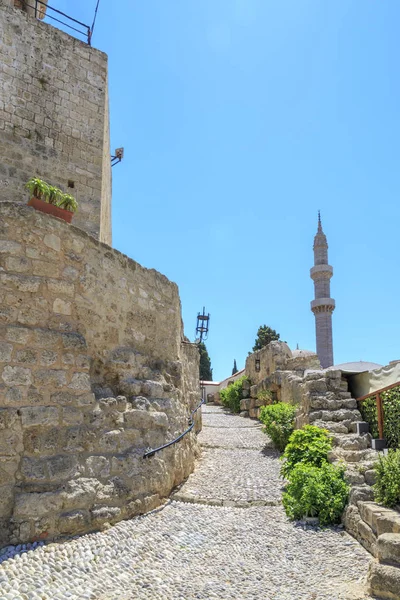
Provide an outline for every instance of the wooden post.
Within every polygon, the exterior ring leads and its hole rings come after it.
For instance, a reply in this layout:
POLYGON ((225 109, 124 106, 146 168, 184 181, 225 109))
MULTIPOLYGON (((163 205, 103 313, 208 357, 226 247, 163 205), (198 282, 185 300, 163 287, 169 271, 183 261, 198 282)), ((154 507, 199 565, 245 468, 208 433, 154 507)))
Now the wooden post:
POLYGON ((382 401, 380 393, 377 393, 376 398, 377 411, 378 425, 379 435, 380 439, 383 439, 383 425, 384 421, 383 412, 383 408, 382 401))

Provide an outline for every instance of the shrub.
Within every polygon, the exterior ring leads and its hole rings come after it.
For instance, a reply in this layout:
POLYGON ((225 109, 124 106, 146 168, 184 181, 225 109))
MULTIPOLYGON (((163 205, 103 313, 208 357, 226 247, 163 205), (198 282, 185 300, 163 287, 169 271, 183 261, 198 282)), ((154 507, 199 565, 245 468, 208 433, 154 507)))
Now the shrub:
POLYGON ((290 480, 282 499, 286 514, 292 519, 300 519, 306 517, 318 517, 320 524, 325 525, 339 522, 348 498, 349 486, 344 480, 344 467, 324 463, 319 467, 299 462, 291 471, 290 480))
POLYGON ((332 440, 329 436, 327 430, 311 425, 306 425, 301 429, 292 432, 282 458, 284 462, 281 468, 281 474, 287 478, 297 464, 304 463, 319 467, 328 461, 328 453, 331 449, 332 445, 332 440))
MULTIPOLYGON (((389 448, 400 448, 400 388, 395 388, 381 394, 383 406, 384 418, 384 437, 389 448)), ((369 423, 371 435, 375 438, 379 437, 377 414, 376 398, 373 396, 360 403, 360 409, 363 419, 369 423)))
POLYGON ((400 503, 400 449, 390 449, 387 455, 385 456, 380 455, 378 461, 375 466, 376 478, 376 482, 374 486, 374 495, 376 501, 388 507, 392 507, 400 503))
POLYGON ((227 408, 228 408, 234 413, 240 413, 240 402, 242 398, 243 394, 243 382, 249 379, 245 376, 243 376, 237 380, 233 383, 227 387, 222 389, 219 393, 222 404, 227 408))
POLYGON ((278 450, 283 451, 285 448, 289 438, 294 429, 294 420, 297 406, 290 405, 285 403, 280 402, 272 405, 262 407, 260 413, 260 421, 265 425, 264 430, 271 438, 274 444, 278 450))
POLYGON ((257 394, 257 399, 262 400, 267 405, 273 404, 274 400, 273 393, 269 390, 265 389, 261 389, 257 394))
POLYGON ((360 410, 362 417, 365 421, 369 423, 370 432, 373 438, 379 438, 376 401, 375 397, 371 397, 362 402, 359 403, 360 410))

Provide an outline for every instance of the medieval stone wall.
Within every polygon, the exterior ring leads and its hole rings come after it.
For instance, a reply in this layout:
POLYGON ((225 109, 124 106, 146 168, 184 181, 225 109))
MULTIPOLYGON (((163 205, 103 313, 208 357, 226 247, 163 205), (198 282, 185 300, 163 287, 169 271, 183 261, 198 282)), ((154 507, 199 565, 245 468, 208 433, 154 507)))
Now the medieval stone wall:
POLYGON ((9 0, 0 0, 0 199, 17 202, 26 201, 27 195, 24 184, 31 176, 37 176, 75 196, 80 204, 75 223, 105 243, 111 244, 111 228, 110 205, 111 189, 107 85, 107 55, 12 6, 8 6, 9 0))
MULTIPOLYGON (((0 203, 0 543, 25 541, 91 530, 152 508, 191 472, 198 449, 194 431, 178 444, 144 460, 144 452, 174 438, 186 428, 189 413, 199 401, 198 348, 182 342, 183 335, 178 287, 155 270, 148 270, 76 228, 24 205, 11 202, 0 203)), ((202 426, 198 416, 197 430, 202 426)))

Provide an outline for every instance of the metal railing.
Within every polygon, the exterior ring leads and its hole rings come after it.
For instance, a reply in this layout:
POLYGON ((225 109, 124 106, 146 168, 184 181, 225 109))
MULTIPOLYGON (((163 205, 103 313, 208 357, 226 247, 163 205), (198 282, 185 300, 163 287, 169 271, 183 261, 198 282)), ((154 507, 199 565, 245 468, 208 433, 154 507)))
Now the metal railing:
POLYGON ((85 38, 88 45, 91 45, 91 39, 93 31, 93 27, 79 21, 46 3, 41 0, 29 0, 24 2, 24 6, 34 9, 34 17, 42 19, 44 15, 51 20, 63 25, 69 29, 74 31, 85 38), (62 21, 61 16, 64 20, 62 21))
POLYGON ((154 454, 168 447, 173 445, 178 442, 192 430, 195 424, 194 417, 196 413, 201 407, 205 403, 205 399, 204 401, 203 397, 201 401, 191 413, 188 422, 189 427, 175 439, 157 448, 147 451, 143 456, 144 459, 154 456, 154 454))
POLYGON ((384 439, 384 416, 383 403, 382 399, 381 394, 390 390, 397 387, 400 387, 400 381, 370 393, 361 397, 357 398, 357 402, 361 403, 366 400, 370 398, 376 397, 377 415, 378 430, 380 439, 384 439))

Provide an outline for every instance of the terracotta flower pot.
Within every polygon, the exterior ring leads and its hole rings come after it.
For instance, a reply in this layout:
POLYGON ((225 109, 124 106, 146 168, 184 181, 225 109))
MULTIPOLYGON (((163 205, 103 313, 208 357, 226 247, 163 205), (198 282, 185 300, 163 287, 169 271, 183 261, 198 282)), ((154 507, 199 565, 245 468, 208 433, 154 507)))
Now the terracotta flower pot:
POLYGON ((45 213, 50 214, 63 220, 69 223, 71 223, 74 213, 65 209, 55 206, 35 197, 33 197, 29 200, 28 205, 33 207, 34 209, 45 213))

